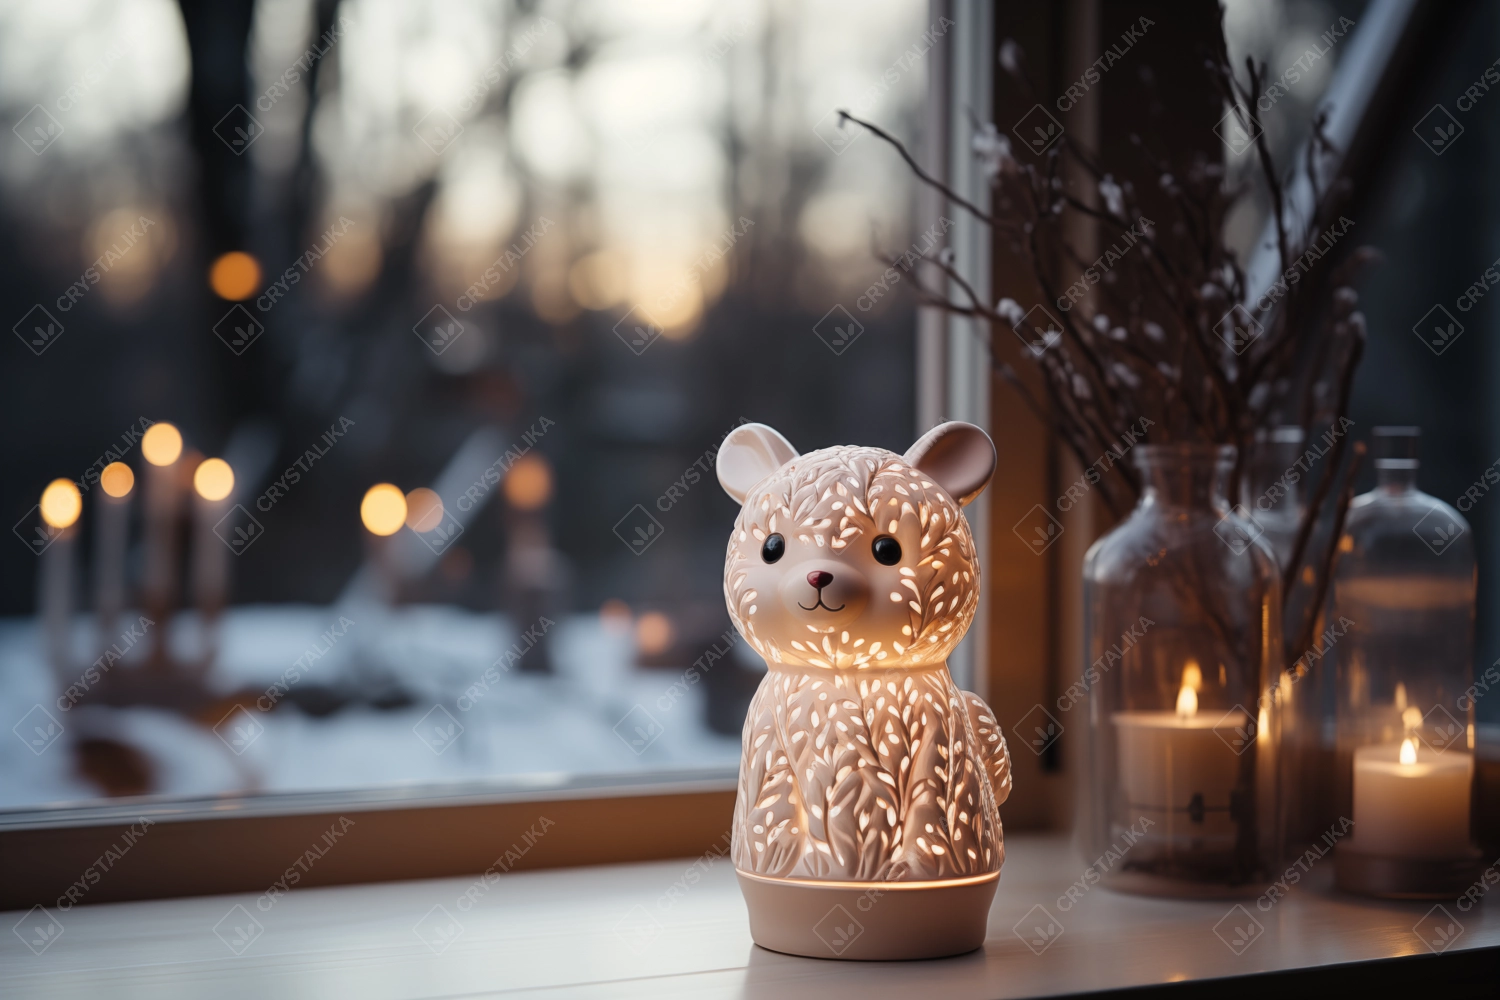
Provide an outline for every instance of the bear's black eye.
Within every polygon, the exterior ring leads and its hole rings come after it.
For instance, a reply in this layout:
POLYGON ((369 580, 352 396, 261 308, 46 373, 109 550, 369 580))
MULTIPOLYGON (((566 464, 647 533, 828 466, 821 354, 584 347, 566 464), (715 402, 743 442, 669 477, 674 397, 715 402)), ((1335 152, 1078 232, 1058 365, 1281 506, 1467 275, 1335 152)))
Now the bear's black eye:
POLYGON ((765 541, 762 548, 762 559, 768 564, 777 562, 785 552, 785 543, 783 537, 778 533, 772 533, 765 541))
POLYGON ((898 541, 892 536, 884 535, 875 539, 872 545, 872 552, 876 560, 880 563, 887 566, 894 565, 900 561, 902 556, 902 550, 898 541))

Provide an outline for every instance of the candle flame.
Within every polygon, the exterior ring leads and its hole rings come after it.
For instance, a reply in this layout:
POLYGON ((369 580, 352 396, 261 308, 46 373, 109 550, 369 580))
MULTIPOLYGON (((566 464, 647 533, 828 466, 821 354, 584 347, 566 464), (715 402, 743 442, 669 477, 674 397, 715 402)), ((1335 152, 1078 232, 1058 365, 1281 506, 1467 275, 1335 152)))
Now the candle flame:
POLYGON ((1398 682, 1395 687, 1394 697, 1395 707, 1398 713, 1403 713, 1406 709, 1408 705, 1408 697, 1404 683, 1398 682))
POLYGON ((1417 761, 1417 756, 1416 743, 1409 737, 1404 739, 1401 745, 1399 755, 1399 760, 1402 765, 1414 765, 1417 761))
POLYGON ((1191 688, 1194 692, 1202 688, 1202 674, 1200 664, 1195 660, 1189 659, 1185 665, 1183 673, 1182 684, 1184 688, 1191 688))
POLYGON ((1176 714, 1182 718, 1190 718, 1196 715, 1198 710, 1198 700, 1196 692, 1185 681, 1179 692, 1176 704, 1176 714))

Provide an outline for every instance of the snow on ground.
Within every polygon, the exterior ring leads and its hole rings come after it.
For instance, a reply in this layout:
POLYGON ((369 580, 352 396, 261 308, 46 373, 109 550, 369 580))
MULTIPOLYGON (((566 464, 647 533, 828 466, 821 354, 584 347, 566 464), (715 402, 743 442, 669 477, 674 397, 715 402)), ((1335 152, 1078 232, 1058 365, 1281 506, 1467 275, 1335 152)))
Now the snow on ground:
MULTIPOLYGON (((362 789, 528 776, 609 775, 737 766, 740 742, 705 727, 702 685, 691 685, 686 696, 663 697, 681 674, 632 667, 630 636, 609 631, 595 615, 567 615, 549 630, 557 673, 549 676, 490 668, 508 649, 527 645, 513 624, 497 613, 480 614, 446 606, 411 606, 392 610, 354 604, 334 607, 296 605, 236 607, 226 614, 219 636, 220 652, 206 681, 216 693, 269 689, 313 684, 363 690, 390 678, 414 697, 411 706, 386 711, 360 704, 317 718, 284 703, 270 711, 236 709, 213 729, 158 707, 59 706, 65 687, 46 666, 34 619, 0 619, 0 719, 15 736, 0 738, 0 811, 98 799, 99 789, 74 774, 69 742, 83 734, 109 737, 134 747, 151 759, 159 782, 151 794, 169 797, 362 789), (54 723, 62 732, 53 743, 45 735, 54 723)), ((187 613, 171 624, 169 647, 185 656, 203 647, 202 629, 187 613)), ((80 617, 74 635, 77 664, 73 684, 104 645, 93 638, 93 622, 80 617)), ((146 643, 139 643, 112 670, 136 670, 146 643)))

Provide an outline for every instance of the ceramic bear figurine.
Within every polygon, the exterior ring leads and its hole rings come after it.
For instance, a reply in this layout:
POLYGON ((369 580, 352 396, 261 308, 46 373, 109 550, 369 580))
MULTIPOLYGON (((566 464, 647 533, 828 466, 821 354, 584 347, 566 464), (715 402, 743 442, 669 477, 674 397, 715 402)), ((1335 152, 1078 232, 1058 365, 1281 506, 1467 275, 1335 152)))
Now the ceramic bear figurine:
POLYGON ((735 626, 769 666, 746 717, 731 851, 758 944, 777 951, 819 957, 894 959, 958 954, 981 946, 1004 854, 998 807, 1010 793, 1010 758, 994 714, 979 697, 955 687, 945 661, 971 624, 978 604, 980 570, 970 528, 960 508, 978 496, 993 476, 997 456, 989 436, 973 425, 951 421, 931 430, 903 455, 872 447, 836 446, 801 455, 778 432, 762 424, 744 424, 728 436, 717 454, 720 485, 742 506, 727 549, 723 591, 735 626))

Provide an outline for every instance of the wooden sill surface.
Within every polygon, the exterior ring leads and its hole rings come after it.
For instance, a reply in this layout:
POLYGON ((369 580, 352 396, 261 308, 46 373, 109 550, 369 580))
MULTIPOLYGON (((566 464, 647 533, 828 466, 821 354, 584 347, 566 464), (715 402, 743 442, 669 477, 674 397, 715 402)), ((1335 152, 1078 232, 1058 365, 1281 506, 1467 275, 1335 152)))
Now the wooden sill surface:
MULTIPOLYGON (((39 955, 15 932, 0 941, 0 996, 51 997, 352 996, 371 999, 502 996, 665 997, 1007 997, 1067 995, 1132 988, 1134 994, 1248 996, 1372 982, 1389 987, 1426 982, 1446 998, 1465 995, 1464 982, 1491 989, 1500 971, 1500 907, 1444 904, 1461 928, 1451 947, 1436 957, 1414 928, 1434 904, 1369 902, 1327 889, 1333 859, 1323 859, 1281 900, 1263 908, 1253 899, 1242 904, 1263 928, 1239 954, 1220 938, 1234 924, 1249 926, 1229 902, 1188 902, 1118 895, 1084 880, 1085 864, 1059 835, 1007 837, 1008 853, 983 950, 954 959, 909 963, 849 963, 787 957, 758 949, 751 943, 744 906, 727 857, 510 873, 489 879, 457 878, 303 889, 272 895, 243 894, 81 906, 51 915, 63 929, 39 955), (1012 929, 1038 924, 1041 905, 1062 929, 1039 954, 1012 929), (237 952, 214 932, 229 936, 234 925, 250 929, 249 943, 237 952), (1062 895, 1075 882, 1086 888, 1075 901, 1062 895)), ((27 932, 41 917, 15 910, 0 919, 27 932)), ((430 850, 442 852, 443 830, 434 829, 430 850)))

